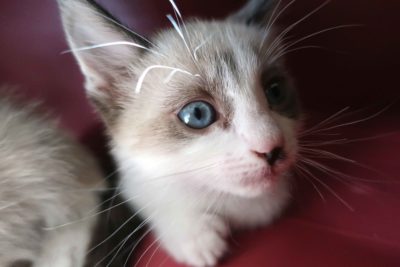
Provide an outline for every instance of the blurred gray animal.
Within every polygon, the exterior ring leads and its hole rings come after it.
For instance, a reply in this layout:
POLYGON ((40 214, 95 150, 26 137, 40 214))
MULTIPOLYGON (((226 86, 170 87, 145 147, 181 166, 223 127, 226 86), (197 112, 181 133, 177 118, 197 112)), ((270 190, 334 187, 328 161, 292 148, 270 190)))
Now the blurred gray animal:
POLYGON ((11 103, 10 99, 2 97, 0 103, 0 266, 69 267, 83 267, 86 253, 97 218, 90 214, 95 214, 99 200, 96 192, 102 188, 102 175, 93 157, 81 146, 58 129, 52 121, 43 116, 38 115, 33 105, 29 106, 19 106, 11 103))

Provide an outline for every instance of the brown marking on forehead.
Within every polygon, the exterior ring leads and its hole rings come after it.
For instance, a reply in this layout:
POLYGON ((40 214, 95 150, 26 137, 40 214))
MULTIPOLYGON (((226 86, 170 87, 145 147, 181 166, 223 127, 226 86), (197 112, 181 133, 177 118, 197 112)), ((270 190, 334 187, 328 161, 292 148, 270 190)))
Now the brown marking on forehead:
POLYGON ((175 88, 172 90, 170 90, 169 94, 165 99, 163 102, 163 106, 165 109, 174 110, 181 108, 189 102, 202 99, 205 100, 209 99, 213 99, 213 98, 206 86, 199 86, 197 85, 193 87, 183 88, 175 88))
POLYGON ((239 70, 237 62, 234 55, 233 51, 226 51, 221 53, 221 60, 224 62, 227 68, 232 74, 232 76, 237 78, 239 75, 239 70))
POLYGON ((215 55, 214 56, 214 62, 211 64, 214 64, 216 69, 216 75, 215 79, 218 80, 223 80, 224 78, 239 77, 239 68, 237 62, 235 58, 234 52, 229 50, 224 50, 226 51, 217 51, 215 55), (226 76, 228 73, 232 74, 228 77, 226 77, 226 76))

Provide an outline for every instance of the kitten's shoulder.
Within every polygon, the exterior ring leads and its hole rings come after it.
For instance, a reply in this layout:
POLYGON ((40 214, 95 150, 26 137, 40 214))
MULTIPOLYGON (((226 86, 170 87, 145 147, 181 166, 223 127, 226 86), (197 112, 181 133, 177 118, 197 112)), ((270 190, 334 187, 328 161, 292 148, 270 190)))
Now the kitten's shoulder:
POLYGON ((56 172, 65 172, 66 175, 72 168, 75 175, 71 175, 71 177, 77 179, 80 184, 86 186, 92 185, 97 183, 101 184, 100 178, 102 174, 96 173, 99 169, 93 156, 80 144, 65 131, 60 129, 56 120, 48 113, 43 111, 40 102, 31 102, 23 101, 12 95, 11 94, 0 94, 0 156, 3 167, 0 171, 0 181, 5 169, 9 169, 20 170, 18 166, 22 166, 32 174, 43 171, 47 173, 56 172))

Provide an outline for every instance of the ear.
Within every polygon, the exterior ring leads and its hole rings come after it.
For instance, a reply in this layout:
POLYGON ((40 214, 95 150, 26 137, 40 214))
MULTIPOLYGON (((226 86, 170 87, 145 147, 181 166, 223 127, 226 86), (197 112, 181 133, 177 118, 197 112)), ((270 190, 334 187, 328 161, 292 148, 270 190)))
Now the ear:
POLYGON ((86 80, 86 88, 88 96, 93 102, 107 124, 111 122, 123 107, 123 103, 132 94, 125 89, 120 88, 117 83, 125 76, 129 75, 129 66, 137 61, 146 46, 144 39, 139 38, 113 18, 103 9, 93 1, 87 0, 58 0, 63 24, 68 42, 86 80))
POLYGON ((233 14, 228 18, 249 25, 257 25, 262 26, 267 24, 271 15, 278 4, 276 0, 248 0, 247 4, 241 9, 234 14, 233 14))

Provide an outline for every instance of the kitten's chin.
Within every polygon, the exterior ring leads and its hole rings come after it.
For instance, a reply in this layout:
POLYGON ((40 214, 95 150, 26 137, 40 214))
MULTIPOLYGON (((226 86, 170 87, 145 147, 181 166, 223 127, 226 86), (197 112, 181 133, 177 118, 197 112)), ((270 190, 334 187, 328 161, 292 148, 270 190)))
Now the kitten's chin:
POLYGON ((244 186, 239 187, 235 192, 231 192, 235 195, 245 198, 254 198, 259 197, 271 191, 271 189, 272 185, 270 183, 266 182, 263 182, 259 183, 254 183, 248 184, 244 186))
POLYGON ((245 198, 254 198, 259 197, 266 194, 271 194, 275 191, 277 187, 285 181, 282 180, 286 179, 286 175, 282 174, 278 175, 273 175, 269 174, 271 175, 266 175, 244 179, 230 189, 229 191, 231 194, 245 198))

